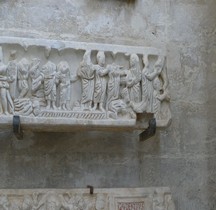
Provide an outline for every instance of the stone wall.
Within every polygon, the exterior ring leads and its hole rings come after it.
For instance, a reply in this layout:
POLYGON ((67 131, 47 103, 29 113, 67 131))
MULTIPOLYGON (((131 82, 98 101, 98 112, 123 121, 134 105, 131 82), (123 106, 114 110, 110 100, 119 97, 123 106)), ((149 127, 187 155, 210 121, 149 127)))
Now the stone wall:
POLYGON ((25 133, 23 141, 17 141, 10 130, 0 130, 0 188, 81 188, 91 185, 98 187, 133 187, 170 186, 175 204, 179 210, 214 210, 216 205, 216 161, 215 152, 216 144, 215 133, 216 113, 215 109, 216 101, 216 84, 214 78, 216 78, 216 65, 215 61, 216 51, 216 12, 216 0, 138 0, 130 4, 122 0, 69 0, 59 1, 55 0, 39 1, 14 0, 7 1, 2 0, 0 4, 0 36, 13 36, 93 42, 110 43, 143 46, 151 46, 167 50, 168 72, 171 96, 172 123, 169 128, 158 131, 155 137, 145 142, 139 142, 137 135, 130 133, 89 132, 71 133, 25 133))

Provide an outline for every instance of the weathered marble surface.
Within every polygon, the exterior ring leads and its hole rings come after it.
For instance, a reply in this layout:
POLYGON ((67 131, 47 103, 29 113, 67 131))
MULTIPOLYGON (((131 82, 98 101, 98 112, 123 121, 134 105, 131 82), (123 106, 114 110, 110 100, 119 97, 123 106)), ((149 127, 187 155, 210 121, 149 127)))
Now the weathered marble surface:
POLYGON ((16 115, 20 116, 22 125, 34 126, 35 124, 42 127, 45 125, 82 125, 127 126, 136 126, 137 114, 147 113, 153 114, 157 122, 157 126, 164 127, 168 125, 171 119, 171 114, 169 106, 170 98, 168 87, 169 82, 167 76, 166 57, 163 50, 151 47, 142 47, 93 43, 76 42, 36 39, 0 37, 0 92, 1 124, 11 124, 11 116, 16 115))
POLYGON ((169 188, 115 188, 117 189, 112 188, 108 189, 94 189, 94 193, 91 195, 89 189, 30 189, 23 190, 21 189, 17 190, 13 189, 9 190, 5 189, 0 191, 0 208, 4 210, 13 210, 17 209, 24 210, 81 210, 175 210, 175 208, 171 195, 169 188))

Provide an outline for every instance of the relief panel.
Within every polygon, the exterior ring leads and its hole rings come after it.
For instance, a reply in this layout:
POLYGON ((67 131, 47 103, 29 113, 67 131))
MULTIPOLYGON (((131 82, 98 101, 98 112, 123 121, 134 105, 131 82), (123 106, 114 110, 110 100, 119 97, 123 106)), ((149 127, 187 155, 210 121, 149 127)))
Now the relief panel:
POLYGON ((112 189, 95 189, 95 194, 89 194, 88 189, 60 189, 45 189, 41 190, 37 189, 32 190, 30 189, 23 190, 21 189, 17 190, 9 189, 0 190, 0 209, 5 210, 176 210, 173 201, 172 201, 170 192, 168 188, 120 188, 116 189, 110 188, 112 189))
POLYGON ((27 122, 41 123, 60 122, 58 119, 64 120, 69 124, 128 125, 132 126, 136 124, 137 114, 146 113, 152 113, 156 119, 158 126, 167 126, 171 119, 171 115, 169 107, 170 97, 168 86, 168 81, 166 63, 166 56, 162 50, 153 48, 102 44, 95 43, 67 42, 51 40, 44 40, 16 38, 0 37, 0 107, 1 123, 5 121, 13 115, 18 115, 27 122))

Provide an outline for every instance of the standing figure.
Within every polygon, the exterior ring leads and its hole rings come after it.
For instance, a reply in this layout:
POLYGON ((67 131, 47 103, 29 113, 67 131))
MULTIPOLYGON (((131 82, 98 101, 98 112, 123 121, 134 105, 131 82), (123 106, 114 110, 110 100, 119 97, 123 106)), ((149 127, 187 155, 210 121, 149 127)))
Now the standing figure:
POLYGON ((106 110, 103 108, 103 104, 105 100, 106 94, 107 84, 106 77, 104 77, 108 74, 108 70, 105 67, 105 56, 104 52, 100 51, 97 54, 97 61, 98 65, 94 65, 93 67, 95 70, 95 81, 94 98, 94 105, 93 110, 96 110, 98 105, 99 105, 99 110, 104 112, 106 110))
POLYGON ((131 75, 130 80, 128 82, 127 86, 129 91, 130 99, 132 102, 136 102, 136 103, 140 102, 141 94, 141 89, 140 85, 141 77, 141 70, 139 64, 139 58, 136 54, 132 54, 130 57, 130 67, 129 71, 131 75))
POLYGON ((44 95, 44 86, 43 84, 44 80, 44 76, 42 72, 41 72, 39 68, 40 64, 40 59, 35 58, 34 60, 33 58, 31 65, 30 64, 30 69, 29 71, 32 82, 31 92, 32 94, 33 99, 36 99, 34 100, 39 101, 40 106, 45 106, 44 95))
POLYGON ((10 94, 9 87, 10 89, 9 82, 13 82, 13 78, 9 77, 8 78, 7 71, 7 67, 4 63, 3 65, 3 56, 2 49, 0 46, 0 103, 2 110, 3 114, 9 115, 9 111, 12 115, 14 111, 14 105, 10 94))
POLYGON ((11 50, 10 53, 9 61, 7 67, 7 77, 10 78, 11 81, 9 86, 9 90, 12 100, 14 100, 16 96, 17 88, 17 63, 16 59, 17 51, 15 50, 11 50))
POLYGON ((65 61, 63 61, 59 63, 57 67, 58 80, 60 92, 60 105, 61 109, 66 110, 70 109, 69 108, 70 98, 71 91, 70 93, 70 69, 68 63, 65 61))
POLYGON ((155 64, 153 69, 152 70, 149 66, 148 55, 147 55, 143 57, 143 59, 145 67, 143 70, 142 75, 142 100, 146 100, 148 103, 147 112, 151 112, 152 113, 154 112, 154 108, 153 101, 154 95, 153 97, 154 88, 153 86, 154 80, 157 80, 163 69, 164 65, 164 58, 159 56, 158 59, 155 64))
MULTIPOLYGON (((168 85, 168 81, 166 72, 165 61, 165 57, 163 56, 159 56, 158 59, 155 64, 154 67, 153 71, 146 71, 145 74, 146 80, 150 80, 145 84, 147 85, 151 80, 151 87, 149 84, 148 88, 150 86, 152 91, 148 95, 149 106, 148 110, 154 113, 156 119, 158 120, 164 118, 163 115, 162 111, 163 103, 170 100, 170 97, 167 89, 168 85)), ((171 118, 169 111, 169 108, 166 104, 165 109, 166 109, 165 118, 171 118)), ((150 92, 150 88, 149 89, 150 92)))
POLYGON ((83 57, 83 61, 80 64, 80 66, 77 72, 78 77, 82 78, 81 79, 82 87, 82 91, 81 106, 83 110, 91 110, 92 108, 93 97, 94 89, 94 73, 95 71, 91 62, 91 57, 90 59, 91 51, 86 51, 83 57))
POLYGON ((142 72, 141 81, 141 86, 142 94, 141 98, 142 98, 141 102, 137 104, 134 103, 133 106, 135 110, 139 113, 145 112, 149 113, 153 113, 153 105, 152 107, 153 101, 153 85, 151 80, 147 79, 146 75, 150 74, 152 70, 151 70, 148 58, 148 55, 143 55, 143 60, 144 68, 142 72))
POLYGON ((156 93, 158 88, 157 86, 160 86, 159 75, 161 74, 164 64, 164 58, 163 60, 160 56, 152 69, 149 64, 148 55, 143 55, 143 60, 144 68, 142 72, 141 83, 142 95, 142 99, 140 103, 133 103, 132 101, 132 106, 135 112, 137 113, 141 113, 145 112, 150 113, 155 113, 157 108, 155 107, 158 107, 160 103, 156 97, 156 93))
POLYGON ((56 75, 56 65, 53 63, 49 61, 42 67, 42 71, 44 75, 44 89, 45 99, 47 103, 47 107, 45 108, 49 109, 51 108, 56 109, 56 82, 57 84, 56 75))
POLYGON ((17 75, 18 79, 18 86, 19 92, 20 90, 19 98, 23 98, 27 95, 29 88, 28 82, 29 70, 29 63, 27 59, 25 58, 23 58, 20 62, 19 60, 18 67, 18 71, 17 75))

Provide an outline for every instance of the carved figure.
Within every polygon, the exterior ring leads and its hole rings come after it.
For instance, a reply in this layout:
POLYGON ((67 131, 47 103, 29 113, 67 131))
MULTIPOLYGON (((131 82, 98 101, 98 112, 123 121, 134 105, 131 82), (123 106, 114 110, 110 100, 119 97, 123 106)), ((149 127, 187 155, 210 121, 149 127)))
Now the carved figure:
POLYGON ((53 63, 49 61, 42 67, 42 71, 44 75, 44 90, 45 98, 47 103, 47 107, 45 108, 49 109, 51 108, 56 109, 56 82, 57 84, 56 75, 56 65, 53 63))
MULTIPOLYGON (((148 85, 148 95, 147 99, 149 102, 149 106, 148 110, 152 112, 155 116, 157 120, 164 118, 160 115, 162 114, 161 110, 162 106, 161 106, 163 101, 169 101, 170 99, 167 88, 168 84, 167 76, 165 66, 165 57, 163 56, 159 56, 154 66, 154 68, 152 72, 149 71, 145 72, 145 76, 148 81, 146 81, 146 85, 148 85), (149 83, 149 82, 150 80, 152 84, 152 88, 149 83)), ((171 116, 165 116, 169 118, 171 116)))
POLYGON ((91 62, 91 57, 90 59, 91 51, 86 51, 83 57, 83 61, 81 62, 77 72, 78 77, 80 77, 82 85, 82 93, 81 104, 81 108, 84 110, 91 110, 92 108, 93 97, 94 89, 94 76, 95 68, 94 70, 93 65, 91 62))
POLYGON ((58 80, 60 91, 60 105, 61 109, 66 110, 70 109, 69 108, 70 96, 71 93, 70 88, 70 81, 71 83, 70 76, 70 69, 68 63, 66 61, 61 61, 57 67, 58 76, 58 80))
POLYGON ((154 94, 153 96, 154 88, 153 86, 154 80, 158 80, 158 78, 162 71, 164 63, 164 58, 160 57, 158 59, 154 66, 154 69, 149 68, 148 61, 148 57, 144 57, 144 62, 146 62, 146 67, 144 68, 143 77, 143 82, 142 87, 143 85, 143 90, 146 89, 148 90, 146 91, 143 91, 143 96, 148 102, 149 107, 147 109, 148 112, 153 112, 154 114, 154 101, 153 103, 154 94), (147 92, 147 95, 146 93, 147 92))
POLYGON ((3 65, 3 58, 2 49, 0 46, 0 100, 1 98, 0 103, 2 109, 2 113, 8 115, 9 113, 13 114, 14 110, 14 107, 12 99, 10 94, 9 87, 10 87, 9 84, 11 81, 12 83, 14 79, 7 75, 7 67, 4 63, 3 65))
POLYGON ((19 98, 23 98, 27 95, 29 88, 28 82, 29 70, 29 63, 27 59, 25 58, 23 58, 18 64, 18 70, 17 74, 18 80, 18 88, 20 92, 19 97, 19 98))
POLYGON ((141 102, 137 103, 135 102, 131 102, 131 105, 136 113, 141 113, 145 112, 149 113, 153 113, 153 85, 152 80, 149 79, 145 76, 149 74, 150 74, 152 70, 150 67, 149 61, 148 59, 148 55, 143 55, 143 60, 144 68, 141 75, 141 86, 142 98, 141 102))
POLYGON ((148 55, 144 55, 143 58, 144 68, 142 72, 142 102, 143 100, 146 104, 146 112, 151 113, 153 113, 153 86, 152 81, 145 76, 151 73, 150 63, 149 65, 148 55))
POLYGON ((10 53, 9 62, 7 66, 7 77, 10 78, 9 90, 12 100, 14 100, 16 96, 17 84, 17 64, 16 57, 17 51, 15 50, 11 50, 10 53))
POLYGON ((136 54, 132 54, 130 57, 130 70, 129 68, 130 74, 127 76, 129 77, 128 80, 127 85, 129 92, 130 96, 130 100, 137 103, 138 102, 140 102, 141 94, 141 89, 140 85, 141 77, 141 70, 139 64, 139 58, 136 54))
POLYGON ((120 99, 120 88, 121 76, 126 76, 128 71, 122 70, 121 71, 122 67, 115 64, 111 64, 113 65, 108 65, 107 68, 109 72, 109 76, 107 92, 107 100, 106 109, 111 112, 109 116, 115 119, 117 118, 117 114, 122 111, 121 110, 126 108, 126 104, 125 104, 124 100, 120 99))
POLYGON ((30 67, 30 75, 32 82, 31 92, 32 94, 33 99, 38 100, 41 106, 45 106, 44 91, 44 83, 43 85, 44 80, 44 76, 42 72, 41 72, 39 68, 40 64, 40 59, 34 58, 36 59, 33 59, 31 64, 30 67))
POLYGON ((157 77, 156 77, 153 82, 153 89, 154 87, 153 94, 153 111, 155 115, 156 119, 161 119, 161 103, 165 100, 169 101, 170 99, 169 95, 167 91, 168 90, 163 90, 162 84, 161 80, 157 77))
POLYGON ((36 100, 31 100, 28 98, 23 98, 21 99, 15 99, 14 102, 15 112, 19 115, 28 116, 32 114, 34 114, 34 116, 38 116, 40 114, 41 110, 40 106, 40 102, 36 100))
POLYGON ((105 56, 104 52, 100 51, 97 54, 97 61, 98 65, 94 65, 93 67, 95 70, 95 80, 94 97, 94 105, 93 110, 96 110, 98 105, 99 105, 99 110, 104 112, 105 110, 103 106, 104 101, 105 101, 107 85, 106 77, 105 77, 108 73, 108 69, 105 68, 105 56))
POLYGON ((137 113, 141 113, 145 111, 149 113, 154 113, 155 118, 158 120, 163 120, 168 121, 171 119, 171 115, 168 103, 170 99, 169 93, 167 88, 168 86, 168 82, 166 69, 165 64, 165 57, 163 56, 159 56, 153 68, 150 68, 149 60, 148 59, 148 55, 144 55, 143 57, 143 61, 145 66, 142 72, 142 102, 138 103, 131 102, 134 111, 137 113))

